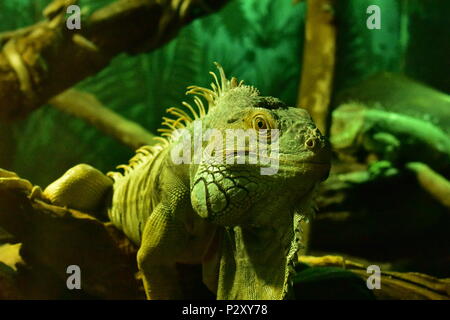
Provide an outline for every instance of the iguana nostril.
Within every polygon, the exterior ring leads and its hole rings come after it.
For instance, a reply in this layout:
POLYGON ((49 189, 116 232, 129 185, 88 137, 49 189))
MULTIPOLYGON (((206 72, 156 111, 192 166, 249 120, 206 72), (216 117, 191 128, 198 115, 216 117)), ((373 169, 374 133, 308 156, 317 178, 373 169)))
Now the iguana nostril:
POLYGON ((311 138, 308 138, 305 143, 306 147, 310 149, 314 148, 315 146, 315 140, 311 138))

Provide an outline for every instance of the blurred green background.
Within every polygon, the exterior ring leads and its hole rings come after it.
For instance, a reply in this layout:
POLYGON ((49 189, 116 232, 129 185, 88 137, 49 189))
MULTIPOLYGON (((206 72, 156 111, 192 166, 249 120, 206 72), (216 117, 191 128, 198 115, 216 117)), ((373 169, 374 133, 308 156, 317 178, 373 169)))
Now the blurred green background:
MULTIPOLYGON (((78 84, 78 88, 95 94, 103 104, 124 116, 137 122, 152 132, 156 132, 166 108, 179 105, 186 99, 185 88, 192 84, 208 86, 211 81, 209 71, 214 69, 213 62, 217 61, 223 65, 226 73, 257 87, 265 95, 277 96, 292 105, 296 104, 302 59, 306 2, 293 4, 291 0, 241 0, 231 2, 220 12, 194 22, 182 30, 175 40, 156 51, 135 56, 120 55, 102 72, 78 84)), ((424 1, 418 0, 346 0, 337 2, 335 12, 338 29, 338 46, 334 90, 338 92, 380 71, 389 71, 403 73, 444 92, 450 92, 450 55, 449 0, 424 1), (366 8, 373 3, 379 5, 382 12, 382 30, 368 30, 366 26, 366 8)), ((49 106, 37 110, 24 120, 14 123, 11 128, 1 128, 9 134, 11 153, 0 166, 14 171, 38 185, 45 186, 75 164, 88 163, 104 171, 112 170, 116 165, 127 162, 133 152, 90 126, 49 106)), ((1 0, 0 5, 0 31, 11 30, 31 24, 42 19, 42 10, 51 1, 47 0, 1 0)), ((80 5, 85 14, 110 3, 110 0, 81 0, 80 5)))

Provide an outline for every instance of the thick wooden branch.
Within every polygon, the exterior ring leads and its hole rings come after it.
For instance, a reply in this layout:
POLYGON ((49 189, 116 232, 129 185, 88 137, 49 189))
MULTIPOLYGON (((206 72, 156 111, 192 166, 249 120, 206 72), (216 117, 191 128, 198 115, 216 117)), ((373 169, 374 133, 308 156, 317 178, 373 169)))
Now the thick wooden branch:
MULTIPOLYGON (((439 279, 424 274, 416 273, 405 273, 386 271, 381 271, 381 285, 380 289, 374 289, 374 293, 378 299, 402 299, 415 300, 419 299, 446 300, 450 299, 450 279, 439 279)), ((311 266, 317 266, 338 267, 343 268, 356 274, 365 280, 374 273, 367 273, 367 266, 344 258, 340 256, 324 256, 320 257, 308 256, 302 256, 298 260, 311 266)))
POLYGON ((105 106, 93 95, 89 93, 79 91, 75 89, 70 89, 52 99, 48 102, 61 111, 82 119, 109 136, 114 138, 134 150, 144 145, 149 145, 154 143, 155 136, 136 123, 126 119, 105 106))
POLYGON ((9 178, 0 179, 0 225, 22 243, 21 254, 25 261, 31 265, 45 266, 65 282, 68 276, 67 267, 71 265, 78 265, 81 270, 82 280, 81 284, 84 291, 95 297, 109 299, 139 299, 144 297, 139 290, 139 281, 135 278, 136 268, 135 256, 136 252, 134 246, 118 231, 108 223, 103 223, 89 215, 80 212, 51 205, 39 200, 30 200, 30 190, 24 187, 23 180, 16 180, 12 174, 9 178))
POLYGON ((302 69, 298 101, 297 105, 308 110, 320 130, 325 134, 327 127, 326 121, 328 114, 328 108, 331 98, 333 77, 334 73, 336 41, 336 29, 334 23, 334 0, 309 0, 307 3, 307 13, 305 31, 305 41, 303 57, 302 69))
MULTIPOLYGON (((41 200, 30 182, 19 178, 16 174, 0 169, 0 225, 22 243, 20 254, 26 263, 38 270, 48 270, 64 283, 68 276, 66 270, 69 265, 78 265, 82 271, 82 289, 93 297, 108 299, 140 299, 144 297, 139 287, 140 282, 136 278, 136 247, 109 223, 104 223, 87 214, 49 204, 41 200)), ((450 280, 435 278, 421 273, 403 273, 388 271, 381 269, 381 289, 374 290, 374 294, 381 299, 450 299, 450 280)), ((371 274, 367 272, 367 265, 348 260, 339 256, 325 256, 321 257, 303 256, 298 261, 314 266, 329 266, 340 267, 350 271, 366 280, 371 274)), ((9 297, 20 297, 22 291, 16 288, 15 273, 1 267, 5 262, 0 251, 0 288, 8 288, 9 297)))
POLYGON ((42 105, 52 97, 64 91, 83 79, 96 73, 106 66, 119 53, 137 53, 150 51, 160 47, 176 36, 179 30, 194 19, 217 10, 225 4, 227 0, 120 0, 93 13, 86 21, 82 21, 81 30, 68 30, 64 18, 64 10, 58 15, 16 34, 8 33, 9 38, 0 54, 0 119, 15 119, 25 115, 42 105))
POLYGON ((436 172, 424 163, 415 162, 413 163, 408 163, 407 168, 415 173, 419 185, 428 193, 435 199, 440 203, 450 209, 450 182, 443 176, 436 172))

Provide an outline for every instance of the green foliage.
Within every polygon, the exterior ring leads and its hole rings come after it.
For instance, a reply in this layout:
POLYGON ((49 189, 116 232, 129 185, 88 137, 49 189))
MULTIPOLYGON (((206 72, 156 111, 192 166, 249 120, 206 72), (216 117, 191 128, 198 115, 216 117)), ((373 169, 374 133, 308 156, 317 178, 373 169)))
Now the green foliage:
MULTIPOLYGON (((95 76, 83 81, 76 87, 94 94, 108 107, 154 132, 159 127, 166 108, 180 105, 183 100, 190 101, 185 95, 186 86, 194 84, 208 86, 211 81, 209 71, 214 70, 213 62, 217 61, 223 65, 227 73, 258 87, 264 94, 278 96, 290 103, 295 103, 300 69, 304 4, 293 6, 289 0, 278 1, 276 6, 270 1, 233 1, 219 13, 195 21, 181 31, 178 37, 162 48, 153 52, 136 56, 121 55, 114 60, 110 66, 95 76)), ((38 184, 46 185, 70 167, 80 162, 89 163, 104 171, 111 170, 118 164, 126 162, 133 152, 78 119, 74 119, 48 106, 38 110, 16 126, 17 147, 14 170, 38 184)), ((91 12, 111 2, 107 0, 101 1, 83 0, 79 3, 85 11, 91 12)), ((31 24, 36 8, 31 8, 30 1, 22 1, 21 13, 31 24)), ((49 1, 41 1, 38 9, 39 13, 49 1)))
MULTIPOLYGON (((233 1, 222 10, 221 14, 216 16, 218 21, 217 26, 223 25, 229 36, 236 39, 241 40, 246 36, 247 32, 246 27, 250 26, 250 23, 246 14, 242 1, 233 1), (236 23, 237 20, 240 23, 236 23)), ((204 20, 207 21, 207 19, 204 20)))
POLYGON ((93 12, 114 2, 116 1, 114 0, 79 0, 78 4, 82 10, 84 10, 88 12, 93 12))
POLYGON ((35 10, 36 4, 34 4, 30 1, 26 0, 19 0, 15 1, 0 1, 0 19, 1 23, 0 28, 1 31, 12 30, 31 24, 34 22, 33 14, 35 10), (14 19, 9 18, 14 16, 14 19))
POLYGON ((450 2, 446 0, 437 0, 433 1, 433 5, 427 2, 417 0, 409 1, 403 0, 405 4, 404 14, 409 17, 409 37, 408 48, 405 59, 405 73, 409 76, 422 81, 446 93, 450 93, 450 76, 449 72, 450 68, 450 32, 448 15, 450 11, 450 2))
MULTIPOLYGON (((209 71, 214 70, 213 61, 221 63, 229 76, 235 76, 256 87, 265 95, 277 96, 292 106, 296 102, 303 50, 305 2, 293 5, 291 0, 233 0, 218 13, 196 20, 182 30, 175 39, 163 47, 153 52, 136 56, 120 55, 103 71, 77 85, 81 89, 95 94, 103 104, 126 117, 139 123, 151 131, 156 132, 166 108, 181 105, 182 100, 191 101, 185 94, 185 88, 191 84, 209 86, 211 79, 209 71)), ((104 171, 111 170, 118 164, 126 162, 133 152, 78 119, 62 114, 49 106, 40 109, 15 126, 17 150, 13 169, 34 182, 45 185, 76 163, 86 162, 104 171)), ((409 15, 429 16, 416 1, 405 11, 404 0, 353 0, 337 2, 336 19, 338 26, 338 46, 335 85, 336 91, 358 82, 369 75, 383 70, 392 71, 401 71, 403 64, 402 50, 407 37, 400 21, 401 13, 404 21, 408 22, 409 15), (366 9, 369 4, 379 4, 382 10, 382 30, 367 30, 365 23, 367 17, 366 9)), ((25 26, 42 19, 42 10, 51 0, 5 0, 0 2, 0 30, 9 30, 25 26)), ((406 65, 409 73, 432 79, 429 73, 421 72, 430 46, 420 48, 410 41, 410 49, 421 54, 409 54, 406 65)), ((92 12, 114 1, 112 0, 80 0, 83 12, 92 12)), ((432 9, 433 17, 440 16, 437 9, 432 9)), ((444 55, 434 50, 436 57, 444 55)), ((420 33, 417 28, 412 27, 416 34, 420 33)))
POLYGON ((369 76, 378 72, 384 71, 399 72, 401 63, 400 32, 399 5, 398 1, 388 0, 363 0, 359 1, 338 1, 336 9, 336 20, 338 25, 337 52, 336 60, 337 62, 335 78, 335 92, 347 87, 355 84, 369 76), (368 6, 373 4, 378 5, 381 11, 381 30, 369 30, 366 26, 366 21, 369 16, 366 12, 368 6))

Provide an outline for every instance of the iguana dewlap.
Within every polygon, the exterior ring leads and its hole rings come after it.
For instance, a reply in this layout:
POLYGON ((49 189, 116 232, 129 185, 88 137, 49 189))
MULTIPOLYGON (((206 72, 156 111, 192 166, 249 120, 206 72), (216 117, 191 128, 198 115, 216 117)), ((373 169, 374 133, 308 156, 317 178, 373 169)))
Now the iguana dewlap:
POLYGON ((100 195, 109 190, 110 194, 104 206, 112 222, 140 247, 137 258, 139 268, 143 275, 146 293, 149 299, 165 299, 182 298, 179 283, 179 276, 175 267, 176 263, 202 263, 204 283, 216 293, 218 299, 282 299, 286 297, 300 245, 300 221, 312 211, 312 196, 318 183, 327 177, 330 166, 330 153, 329 146, 305 110, 287 106, 276 98, 261 96, 255 88, 245 85, 234 78, 227 80, 222 69, 219 65, 220 79, 216 77, 211 89, 190 86, 188 93, 193 95, 197 109, 186 103, 187 111, 174 108, 168 110, 176 119, 165 118, 166 129, 162 129, 164 138, 158 144, 141 148, 127 166, 122 166, 124 173, 114 172, 107 174, 113 181, 112 188, 105 176, 98 176, 100 183, 90 183, 92 170, 86 167, 73 171, 70 179, 63 178, 44 192, 55 202, 75 203, 81 197, 94 197, 93 206, 104 197, 100 195), (255 162, 250 162, 251 150, 233 142, 235 150, 215 136, 213 140, 200 141, 200 149, 205 150, 213 144, 215 153, 201 153, 196 162, 177 164, 173 157, 181 151, 194 153, 199 147, 193 143, 186 146, 186 134, 193 134, 199 127, 204 133, 209 129, 216 129, 213 134, 223 134, 241 129, 258 135, 258 148, 270 147, 270 151, 255 162), (98 189, 78 188, 74 193, 69 186, 78 186, 77 177, 73 172, 79 172, 80 180, 98 189), (275 174, 262 174, 261 170, 268 167, 268 159, 277 165, 275 174), (270 130, 278 132, 275 136, 269 136, 270 130), (54 197, 51 190, 57 190, 59 195, 54 197), (206 109, 200 97, 209 104, 206 109), (245 159, 246 163, 238 163, 238 159, 245 159), (178 129, 186 129, 182 135, 178 129), (223 162, 231 158, 231 163, 223 162))

